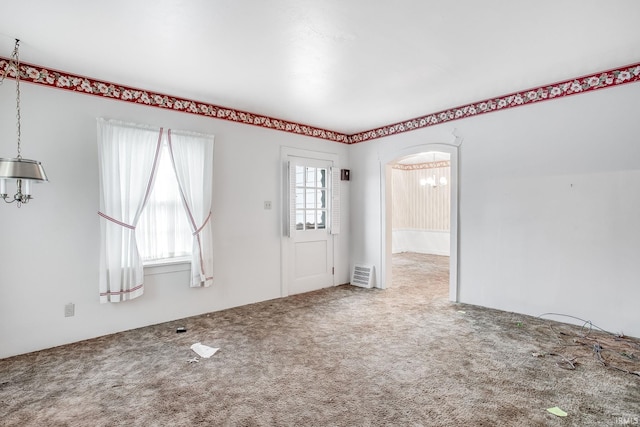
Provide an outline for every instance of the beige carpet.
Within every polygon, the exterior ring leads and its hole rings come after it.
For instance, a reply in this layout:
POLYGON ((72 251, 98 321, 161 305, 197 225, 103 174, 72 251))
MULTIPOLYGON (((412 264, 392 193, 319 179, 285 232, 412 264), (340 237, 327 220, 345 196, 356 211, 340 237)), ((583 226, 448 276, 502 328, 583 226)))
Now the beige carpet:
POLYGON ((10 426, 468 426, 604 426, 640 423, 640 376, 628 372, 640 371, 638 340, 622 339, 557 322, 447 302, 447 257, 406 254, 394 257, 394 287, 385 291, 343 286, 185 319, 7 359, 0 360, 0 426, 10 426), (221 349, 212 358, 189 362, 196 355, 189 348, 195 341, 221 349), (557 406, 568 413, 566 417, 555 416, 545 409, 557 406), (175 333, 178 326, 187 327, 187 333, 175 333))

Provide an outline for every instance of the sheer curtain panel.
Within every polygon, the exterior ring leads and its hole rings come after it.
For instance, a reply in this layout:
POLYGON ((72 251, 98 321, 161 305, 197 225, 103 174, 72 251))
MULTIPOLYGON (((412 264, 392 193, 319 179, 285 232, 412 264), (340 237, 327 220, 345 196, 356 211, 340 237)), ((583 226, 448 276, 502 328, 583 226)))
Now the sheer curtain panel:
POLYGON ((162 260, 190 257, 192 249, 192 232, 181 197, 166 138, 163 137, 163 141, 160 153, 160 157, 154 180, 154 187, 151 193, 136 227, 136 237, 139 251, 144 263, 162 260))
POLYGON ((194 236, 191 267, 191 287, 206 287, 211 285, 213 280, 213 240, 211 223, 213 160, 213 152, 214 140, 213 136, 186 132, 168 130, 168 139, 171 156, 184 205, 194 236))
POLYGON ((162 129, 147 127, 110 120, 98 119, 98 142, 100 189, 101 244, 99 289, 101 302, 118 302, 133 299, 143 294, 143 264, 136 245, 135 229, 141 214, 152 188, 161 145, 162 129))

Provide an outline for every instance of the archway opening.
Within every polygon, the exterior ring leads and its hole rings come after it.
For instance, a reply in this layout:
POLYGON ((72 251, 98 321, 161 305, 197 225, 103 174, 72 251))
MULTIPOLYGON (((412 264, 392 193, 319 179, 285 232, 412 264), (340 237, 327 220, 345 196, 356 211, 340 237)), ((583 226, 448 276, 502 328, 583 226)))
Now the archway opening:
POLYGON ((382 288, 391 287, 394 283, 394 268, 405 268, 401 280, 413 280, 406 273, 416 272, 416 280, 425 280, 425 275, 434 274, 439 276, 437 281, 442 282, 442 274, 446 274, 445 284, 448 280, 448 289, 443 290, 451 301, 458 301, 458 146, 439 144, 429 144, 411 148, 398 153, 383 164, 383 237, 382 288))

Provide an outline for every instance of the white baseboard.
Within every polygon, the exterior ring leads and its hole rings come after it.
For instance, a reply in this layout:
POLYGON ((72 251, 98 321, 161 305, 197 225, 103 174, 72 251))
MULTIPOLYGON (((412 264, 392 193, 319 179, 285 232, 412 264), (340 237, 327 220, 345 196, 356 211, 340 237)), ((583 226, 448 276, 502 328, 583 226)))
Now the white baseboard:
POLYGON ((392 253, 410 252, 439 255, 450 256, 450 232, 422 230, 403 229, 401 230, 392 230, 392 253))

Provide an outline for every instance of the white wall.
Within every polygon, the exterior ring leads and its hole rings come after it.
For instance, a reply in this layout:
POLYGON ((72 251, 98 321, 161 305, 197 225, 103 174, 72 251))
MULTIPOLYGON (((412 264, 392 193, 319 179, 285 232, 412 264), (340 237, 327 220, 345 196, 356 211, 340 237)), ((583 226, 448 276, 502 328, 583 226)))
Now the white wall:
POLYGON ((415 145, 451 141, 452 129, 463 140, 460 152, 459 301, 534 315, 550 312, 564 313, 587 319, 608 330, 640 337, 640 313, 637 309, 640 293, 640 172, 640 83, 623 86, 497 112, 355 145, 350 152, 352 175, 352 260, 375 265, 378 272, 382 266, 381 201, 381 169, 379 161, 415 145))
MULTIPOLYGON (((23 157, 42 161, 51 183, 35 186, 33 202, 19 209, 11 205, 0 204, 0 358, 139 327, 281 296, 281 276, 280 241, 281 219, 280 146, 288 146, 338 154, 338 167, 348 168, 348 146, 287 133, 84 95, 28 84, 22 84, 22 111, 23 157), (188 288, 188 271, 146 276, 144 296, 119 304, 99 304, 98 292, 99 221, 96 116, 215 134, 213 216, 215 279, 212 288, 196 289, 188 288), (75 317, 64 318, 64 304, 75 302, 75 317), (273 210, 262 209, 265 200, 273 201, 273 210)), ((15 157, 15 102, 13 81, 7 81, 0 89, 0 157, 15 157)), ((349 279, 349 184, 342 187, 342 234, 336 238, 336 283, 347 283, 349 279)))
MULTIPOLYGON (((381 160, 415 145, 452 141, 452 129, 464 140, 460 152, 460 301, 535 315, 550 311, 580 316, 610 330, 640 337, 640 317, 636 308, 640 297, 640 134, 640 84, 632 84, 512 109, 350 146, 254 127, 99 98, 28 84, 22 84, 23 156, 42 161, 52 183, 35 186, 35 201, 21 208, 0 204, 0 358, 107 334, 280 296, 280 146, 286 146, 337 153, 340 165, 352 169, 351 181, 342 187, 343 224, 335 252, 337 283, 349 282, 349 264, 374 264, 378 283, 382 261, 381 160), (187 271, 148 277, 143 297, 121 304, 99 304, 97 283, 99 238, 97 152, 95 119, 99 116, 216 134, 214 184, 215 285, 205 289, 189 289, 187 271), (63 307, 68 301, 76 304, 76 316, 65 319, 63 307), (263 210, 263 201, 273 200, 274 210, 263 210)), ((15 156, 14 87, 8 82, 0 87, 0 156, 15 156)))

